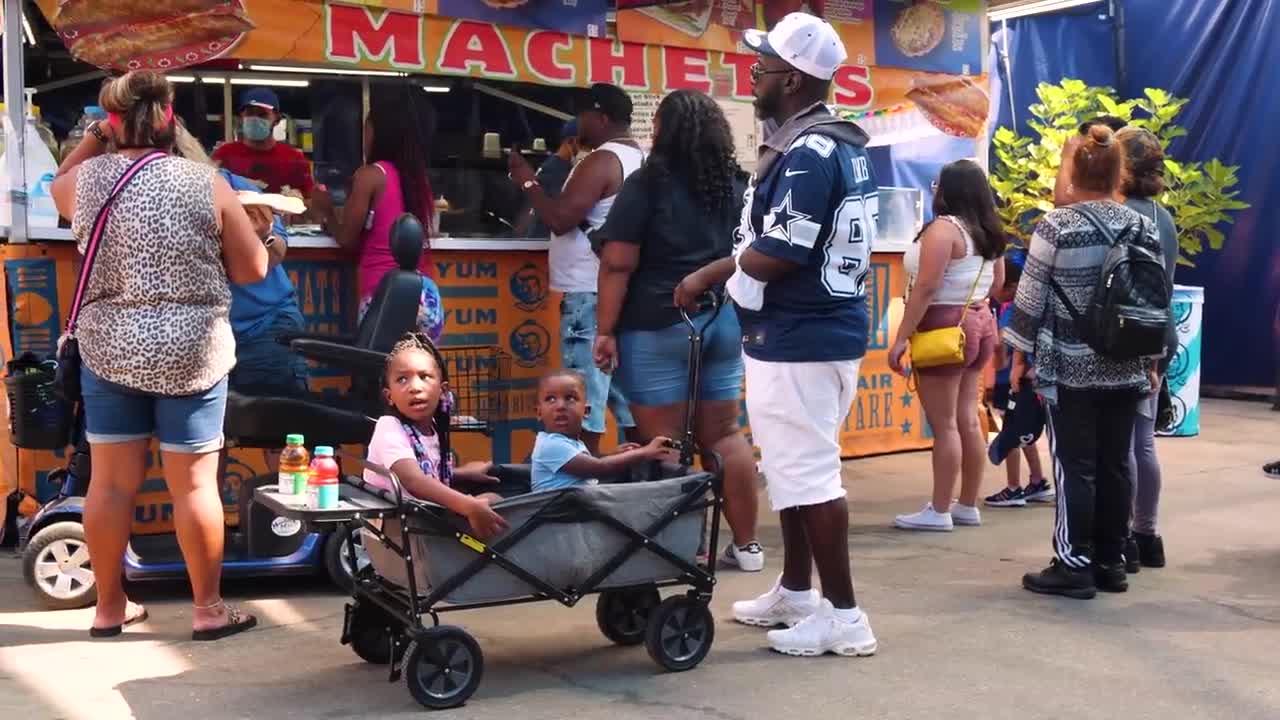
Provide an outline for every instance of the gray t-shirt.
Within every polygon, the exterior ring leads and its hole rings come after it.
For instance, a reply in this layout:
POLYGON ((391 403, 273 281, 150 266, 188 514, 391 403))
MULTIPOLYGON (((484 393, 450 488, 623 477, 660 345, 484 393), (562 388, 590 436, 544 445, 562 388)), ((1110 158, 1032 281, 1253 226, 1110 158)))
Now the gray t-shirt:
MULTIPOLYGON (((1154 219, 1163 251, 1165 266, 1170 288, 1173 287, 1179 249, 1176 224, 1170 212, 1158 203, 1149 198, 1128 197, 1125 201, 1125 205, 1148 218, 1154 219)), ((1166 337, 1166 345, 1167 349, 1166 364, 1176 352, 1178 347, 1175 318, 1171 312, 1169 328, 1166 337)), ((1157 411, 1157 397, 1155 393, 1139 402, 1139 413, 1145 418, 1154 419, 1157 411)))

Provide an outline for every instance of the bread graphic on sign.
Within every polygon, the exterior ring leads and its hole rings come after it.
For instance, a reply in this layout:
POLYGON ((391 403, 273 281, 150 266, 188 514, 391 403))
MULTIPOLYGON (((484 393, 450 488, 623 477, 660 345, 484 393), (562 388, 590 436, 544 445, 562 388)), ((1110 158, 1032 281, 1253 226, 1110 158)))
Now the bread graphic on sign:
POLYGON ((78 59, 104 69, 121 70, 150 69, 164 71, 195 65, 217 58, 232 48, 254 26, 240 0, 61 0, 51 22, 71 54, 78 59))
POLYGON ((931 52, 941 44, 946 35, 947 23, 946 13, 942 7, 928 0, 911 5, 900 11, 889 31, 895 46, 907 57, 921 57, 931 52))
POLYGON ((990 105, 990 98, 982 87, 967 77, 921 75, 914 79, 912 89, 905 94, 920 110, 933 126, 948 135, 964 138, 975 138, 980 136, 988 118, 990 105))
POLYGON ((665 25, 691 37, 701 37, 706 31, 710 24, 713 6, 713 0, 688 0, 667 5, 643 8, 637 11, 652 18, 665 25))

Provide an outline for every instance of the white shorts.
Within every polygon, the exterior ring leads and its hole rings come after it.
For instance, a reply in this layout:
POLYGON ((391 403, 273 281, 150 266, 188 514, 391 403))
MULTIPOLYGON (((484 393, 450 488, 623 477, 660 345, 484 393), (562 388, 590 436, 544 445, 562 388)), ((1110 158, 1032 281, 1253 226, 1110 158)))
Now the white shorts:
POLYGON ((803 363, 763 362, 745 356, 746 402, 751 433, 762 454, 761 468, 765 478, 770 503, 774 511, 820 504, 845 497, 841 473, 841 456, 837 433, 846 420, 855 398, 861 360, 803 363))

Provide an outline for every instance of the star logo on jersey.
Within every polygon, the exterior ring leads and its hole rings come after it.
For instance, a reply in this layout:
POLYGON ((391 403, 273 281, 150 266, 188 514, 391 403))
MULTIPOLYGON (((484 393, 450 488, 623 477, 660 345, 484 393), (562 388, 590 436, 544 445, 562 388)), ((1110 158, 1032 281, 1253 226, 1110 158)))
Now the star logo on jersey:
POLYGON ((810 220, 810 216, 792 209, 791 193, 789 190, 779 206, 772 209, 762 218, 764 227, 763 236, 770 237, 790 243, 792 242, 792 227, 796 224, 810 220))

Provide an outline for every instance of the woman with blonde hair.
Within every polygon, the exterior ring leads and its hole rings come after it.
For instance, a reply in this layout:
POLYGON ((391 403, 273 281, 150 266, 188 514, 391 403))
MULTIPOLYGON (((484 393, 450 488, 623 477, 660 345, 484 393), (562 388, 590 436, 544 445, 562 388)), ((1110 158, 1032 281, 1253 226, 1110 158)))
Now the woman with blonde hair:
POLYGON ((109 120, 91 125, 84 141, 64 160, 52 187, 59 213, 70 220, 80 250, 94 256, 77 294, 83 296, 74 330, 82 358, 81 381, 85 427, 95 473, 85 503, 84 528, 98 596, 91 637, 111 637, 147 617, 145 608, 128 601, 121 584, 123 558, 129 539, 136 495, 145 475, 152 436, 159 439, 165 481, 174 501, 176 530, 194 595, 193 640, 215 640, 254 627, 257 619, 223 603, 219 589, 225 528, 217 478, 228 373, 235 361, 235 344, 229 319, 230 284, 259 282, 267 272, 266 227, 255 227, 230 186, 210 167, 170 155, 175 138, 172 86, 160 73, 137 70, 107 82, 98 100, 109 120))

